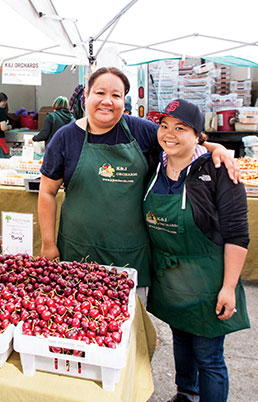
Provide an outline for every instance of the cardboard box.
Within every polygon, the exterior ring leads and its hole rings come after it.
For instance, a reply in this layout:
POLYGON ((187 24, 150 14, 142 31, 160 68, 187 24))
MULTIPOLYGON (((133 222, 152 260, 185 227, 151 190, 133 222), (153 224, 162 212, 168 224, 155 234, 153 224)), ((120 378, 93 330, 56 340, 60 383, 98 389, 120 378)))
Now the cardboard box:
POLYGON ((45 119, 46 118, 48 114, 53 112, 53 110, 52 106, 42 106, 39 111, 38 116, 38 130, 41 130, 43 127, 45 119))
POLYGON ((258 128, 257 124, 241 123, 237 122, 236 124, 235 122, 235 130, 238 131, 250 131, 252 132, 257 131, 257 126, 258 128))

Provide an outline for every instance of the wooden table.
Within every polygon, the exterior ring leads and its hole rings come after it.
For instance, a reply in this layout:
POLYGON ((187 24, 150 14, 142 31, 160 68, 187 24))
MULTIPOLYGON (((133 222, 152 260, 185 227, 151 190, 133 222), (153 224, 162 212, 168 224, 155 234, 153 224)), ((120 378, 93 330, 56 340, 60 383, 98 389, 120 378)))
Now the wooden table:
POLYGON ((250 240, 246 261, 243 268, 242 275, 242 279, 249 281, 258 281, 258 198, 253 197, 253 198, 249 197, 247 198, 248 204, 248 210, 249 208, 248 215, 249 226, 250 240))

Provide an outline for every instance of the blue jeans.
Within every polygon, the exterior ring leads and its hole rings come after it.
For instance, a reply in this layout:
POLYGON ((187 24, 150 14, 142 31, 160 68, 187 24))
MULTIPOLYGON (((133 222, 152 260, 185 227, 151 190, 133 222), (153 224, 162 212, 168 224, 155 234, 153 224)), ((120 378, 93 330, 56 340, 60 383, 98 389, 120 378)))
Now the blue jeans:
POLYGON ((173 344, 175 364, 176 374, 176 382, 179 394, 181 392, 188 396, 190 400, 193 400, 192 395, 200 395, 200 402, 226 402, 228 394, 228 374, 226 365, 224 359, 224 336, 209 338, 194 335, 171 327, 173 334, 173 344))

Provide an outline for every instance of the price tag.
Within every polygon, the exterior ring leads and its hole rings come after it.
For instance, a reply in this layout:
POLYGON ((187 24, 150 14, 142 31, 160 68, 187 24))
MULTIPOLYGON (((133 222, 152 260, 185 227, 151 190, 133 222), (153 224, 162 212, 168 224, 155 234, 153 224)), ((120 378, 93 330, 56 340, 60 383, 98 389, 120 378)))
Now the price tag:
POLYGON ((20 213, 10 212, 6 212, 2 211, 2 254, 17 254, 19 253, 24 254, 26 253, 33 256, 33 214, 20 213))

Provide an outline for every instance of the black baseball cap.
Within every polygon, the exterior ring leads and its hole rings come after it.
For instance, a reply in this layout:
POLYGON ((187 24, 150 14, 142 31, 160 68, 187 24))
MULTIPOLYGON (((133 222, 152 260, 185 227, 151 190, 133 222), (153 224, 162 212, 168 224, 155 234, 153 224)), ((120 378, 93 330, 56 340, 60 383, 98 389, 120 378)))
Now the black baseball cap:
POLYGON ((204 125, 205 119, 204 115, 200 110, 198 106, 190 102, 180 98, 173 100, 165 107, 164 112, 158 112, 159 116, 155 113, 161 123, 161 119, 166 116, 170 116, 174 117, 183 122, 191 127, 196 131, 199 136, 204 129, 204 125))

